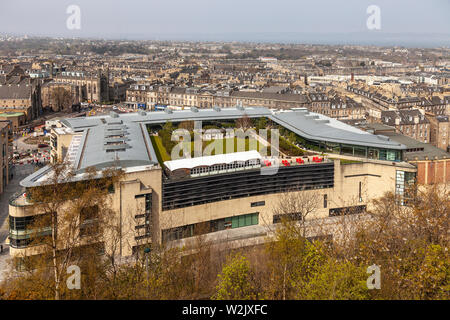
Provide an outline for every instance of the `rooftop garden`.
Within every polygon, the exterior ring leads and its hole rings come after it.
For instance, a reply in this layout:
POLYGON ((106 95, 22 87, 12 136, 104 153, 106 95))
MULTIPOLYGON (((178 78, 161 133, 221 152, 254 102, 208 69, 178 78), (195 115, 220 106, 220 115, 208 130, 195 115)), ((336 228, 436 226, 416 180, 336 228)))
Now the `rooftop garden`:
MULTIPOLYGON (((256 150, 263 153, 264 145, 259 141, 253 137, 225 137, 226 129, 240 128, 244 130, 252 128, 264 127, 265 121, 253 121, 249 119, 239 119, 235 121, 223 121, 203 122, 203 130, 213 129, 220 130, 225 138, 206 140, 202 140, 202 154, 214 155, 245 151, 256 150)), ((149 126, 148 131, 158 159, 160 163, 171 160, 171 150, 180 143, 185 144, 183 147, 191 151, 191 157, 194 157, 194 123, 191 121, 183 121, 179 123, 167 122, 163 125, 155 126, 149 126), (172 141, 172 132, 177 129, 184 129, 190 132, 190 141, 172 141)), ((270 156, 270 144, 268 144, 265 153, 270 156)))
MULTIPOLYGON (((319 145, 315 145, 310 141, 306 140, 289 130, 279 125, 264 117, 256 118, 252 119, 247 116, 241 118, 236 120, 214 120, 202 122, 202 129, 206 130, 211 129, 215 129, 219 130, 223 133, 225 138, 221 139, 223 144, 221 148, 217 139, 206 141, 202 141, 202 154, 204 154, 206 149, 210 155, 214 155, 221 149, 221 153, 229 153, 238 151, 238 146, 244 145, 244 151, 255 150, 261 152, 264 147, 261 142, 252 137, 238 138, 239 137, 229 138, 225 137, 226 129, 254 129, 257 133, 262 129, 267 129, 267 140, 266 154, 270 155, 271 129, 278 129, 280 134, 278 146, 280 153, 285 156, 292 157, 304 156, 327 152, 327 150, 319 145), (228 146, 234 145, 233 149, 228 146)), ((165 161, 171 160, 171 151, 179 142, 171 140, 173 131, 177 129, 185 129, 190 132, 191 137, 189 141, 180 143, 190 143, 190 146, 184 146, 191 150, 191 157, 194 156, 194 121, 182 121, 177 123, 173 122, 168 122, 161 124, 148 126, 148 130, 151 136, 152 142, 157 154, 158 159, 161 163, 165 161)))

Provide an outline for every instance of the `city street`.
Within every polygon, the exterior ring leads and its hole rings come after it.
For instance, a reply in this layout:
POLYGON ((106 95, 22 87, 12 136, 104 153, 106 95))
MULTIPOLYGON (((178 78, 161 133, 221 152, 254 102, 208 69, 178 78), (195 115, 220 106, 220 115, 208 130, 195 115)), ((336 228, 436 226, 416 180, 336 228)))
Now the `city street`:
POLYGON ((8 210, 9 200, 11 196, 12 196, 21 189, 19 182, 25 177, 33 172, 37 167, 32 164, 26 164, 22 165, 15 166, 13 174, 13 178, 10 182, 6 187, 3 194, 0 195, 0 242, 3 246, 3 253, 0 253, 0 282, 2 279, 2 275, 7 267, 7 261, 9 257, 9 247, 7 239, 9 231, 8 230, 8 210))
MULTIPOLYGON (((3 251, 0 255, 0 282, 2 279, 5 272, 8 268, 9 252, 9 245, 8 236, 9 232, 8 227, 8 207, 10 198, 17 192, 21 190, 19 183, 21 180, 39 168, 36 164, 28 163, 28 160, 34 160, 33 156, 19 160, 13 167, 13 178, 5 188, 3 194, 0 195, 0 244, 3 245, 3 251)), ((29 150, 33 150, 37 149, 37 145, 33 145, 25 143, 24 140, 28 137, 18 136, 13 143, 18 153, 26 152, 29 150)))

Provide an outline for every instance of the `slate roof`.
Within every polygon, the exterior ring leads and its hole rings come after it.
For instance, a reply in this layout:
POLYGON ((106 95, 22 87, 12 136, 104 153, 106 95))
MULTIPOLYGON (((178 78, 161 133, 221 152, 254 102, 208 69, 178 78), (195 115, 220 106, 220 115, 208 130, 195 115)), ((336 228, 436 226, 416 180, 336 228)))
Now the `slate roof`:
POLYGON ((6 85, 0 85, 0 99, 30 99, 32 91, 32 86, 28 84, 12 85, 14 84, 8 84, 6 85))

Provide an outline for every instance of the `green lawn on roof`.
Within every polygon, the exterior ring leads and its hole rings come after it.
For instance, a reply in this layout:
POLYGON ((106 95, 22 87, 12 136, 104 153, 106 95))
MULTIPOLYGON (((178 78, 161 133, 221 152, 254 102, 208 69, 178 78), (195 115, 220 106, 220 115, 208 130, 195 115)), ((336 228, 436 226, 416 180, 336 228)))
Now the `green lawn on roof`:
POLYGON ((329 157, 328 159, 331 160, 340 160, 340 163, 343 164, 348 164, 361 163, 363 162, 359 160, 355 160, 341 159, 329 157))
POLYGON ((161 164, 165 161, 169 161, 171 159, 165 148, 162 143, 161 138, 158 136, 150 136, 151 141, 153 146, 159 163, 161 164))
MULTIPOLYGON (((220 140, 203 141, 202 146, 202 154, 213 142, 216 146, 211 146, 211 155, 221 154, 254 150, 261 152, 260 148, 264 147, 258 142, 253 139, 245 139, 234 137, 235 138, 219 139, 220 140), (218 149, 221 140, 223 149, 224 150, 219 150, 218 149), (250 140, 256 141, 251 143, 250 144, 250 140), (238 151, 238 143, 240 150, 238 151)), ((159 162, 161 164, 166 161, 171 160, 170 152, 167 151, 162 142, 162 139, 158 136, 151 136, 151 141, 155 150, 156 155, 159 162)), ((189 142, 181 142, 184 144, 190 144, 191 156, 192 158, 194 155, 194 140, 189 142)), ((267 154, 270 155, 270 145, 267 149, 267 154)))

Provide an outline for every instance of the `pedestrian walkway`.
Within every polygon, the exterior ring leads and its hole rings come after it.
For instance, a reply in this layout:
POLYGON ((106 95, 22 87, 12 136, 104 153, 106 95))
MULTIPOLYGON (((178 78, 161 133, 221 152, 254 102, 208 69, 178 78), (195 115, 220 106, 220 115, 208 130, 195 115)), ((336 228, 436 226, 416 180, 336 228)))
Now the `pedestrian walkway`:
POLYGON ((8 236, 8 216, 9 212, 8 210, 10 197, 12 196, 22 188, 19 183, 22 179, 34 172, 37 167, 32 164, 24 164, 23 166, 14 166, 13 178, 5 188, 3 194, 0 195, 0 243, 4 244, 8 236))
POLYGON ((9 253, 9 246, 7 245, 3 245, 3 251, 4 252, 0 253, 0 282, 3 280, 8 270, 10 269, 8 263, 10 258, 9 253))

